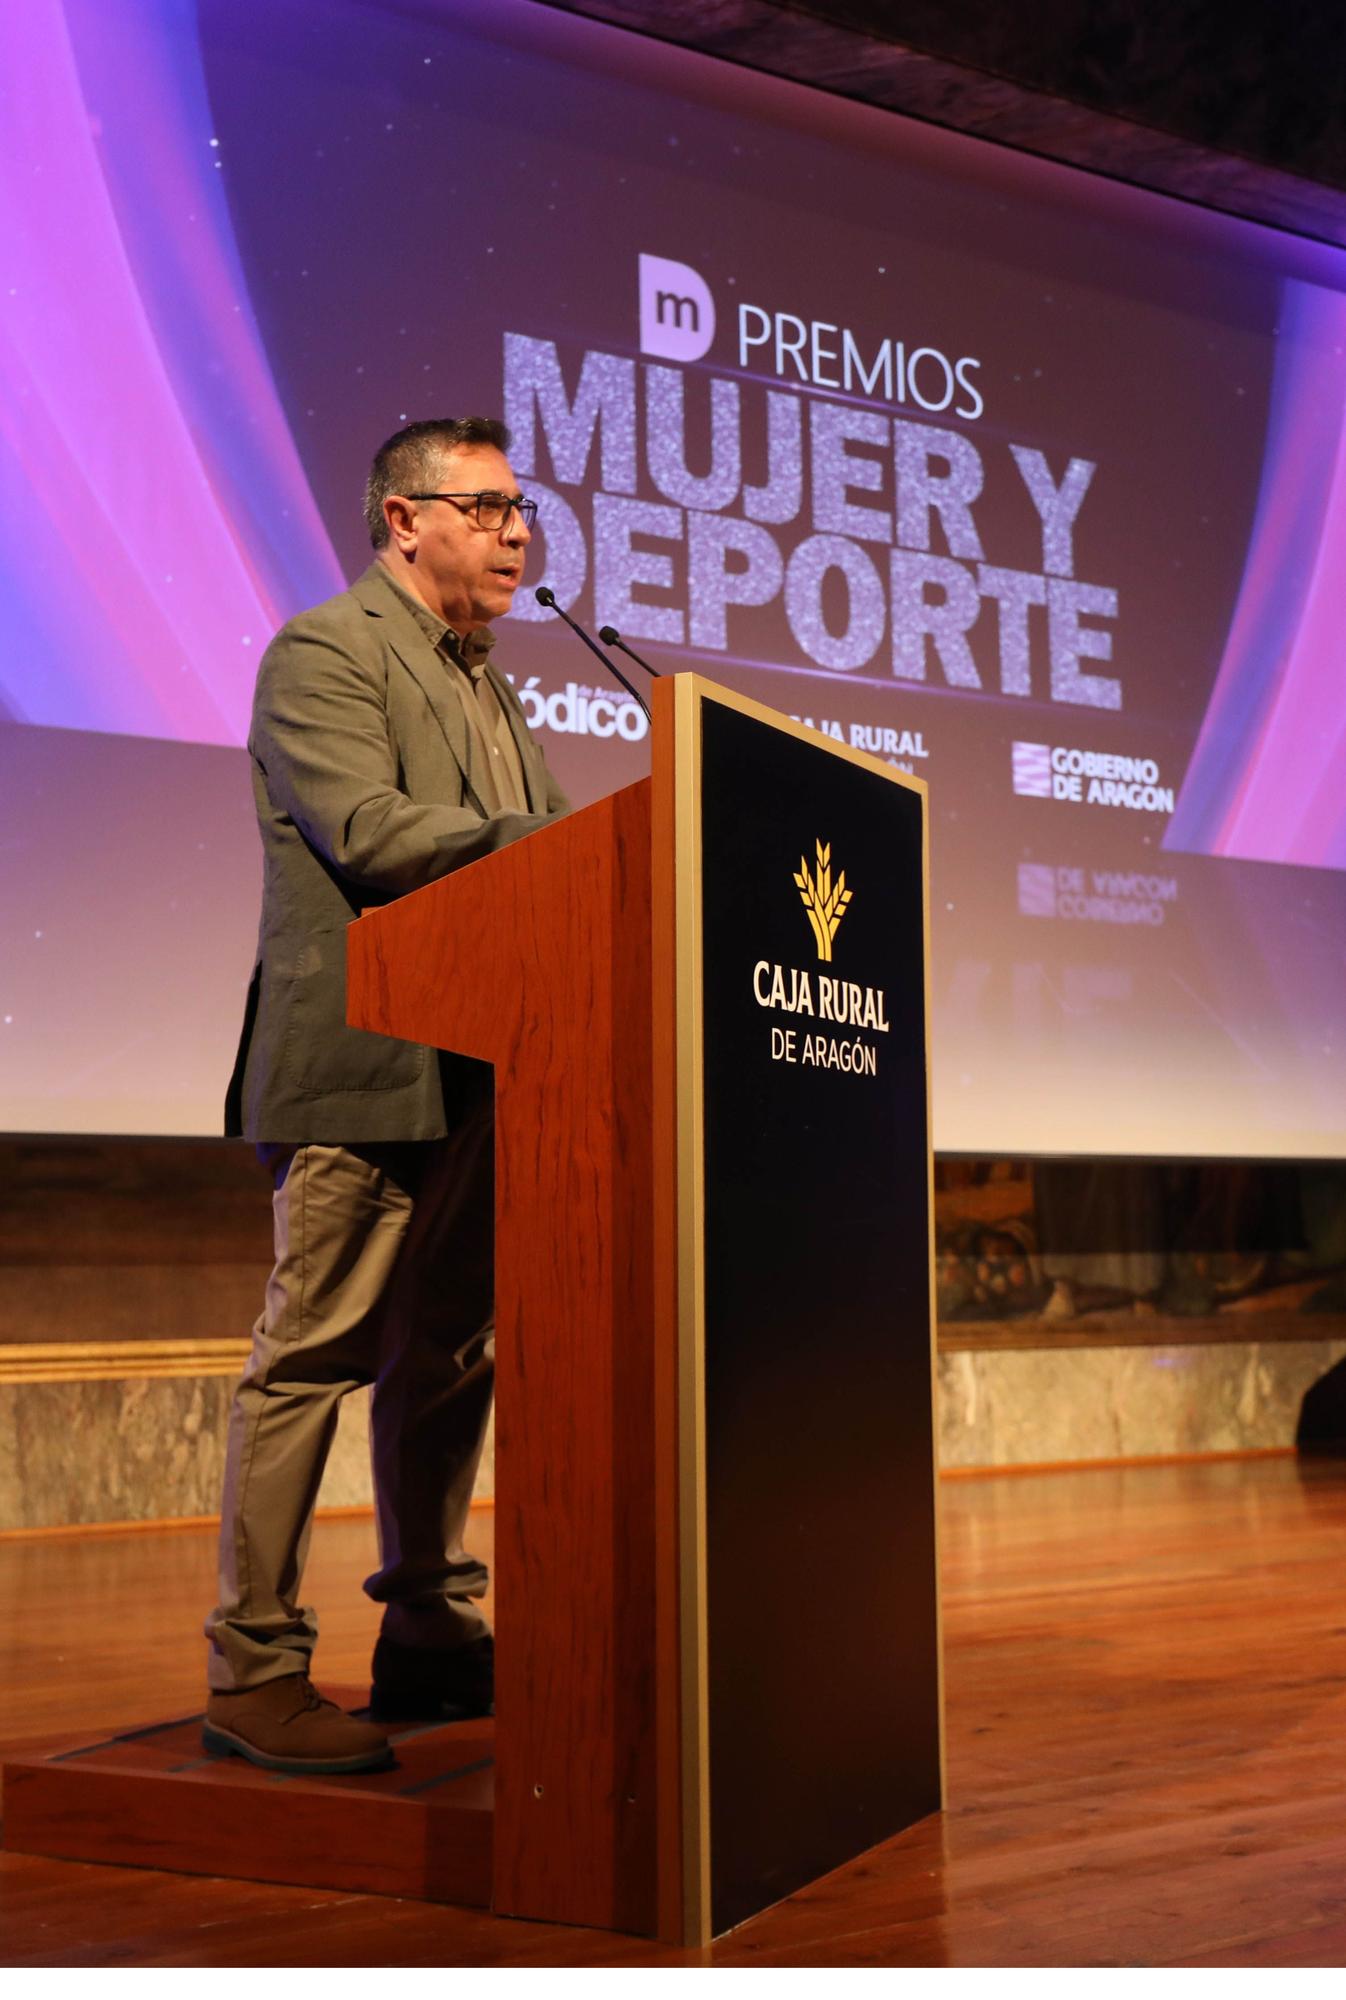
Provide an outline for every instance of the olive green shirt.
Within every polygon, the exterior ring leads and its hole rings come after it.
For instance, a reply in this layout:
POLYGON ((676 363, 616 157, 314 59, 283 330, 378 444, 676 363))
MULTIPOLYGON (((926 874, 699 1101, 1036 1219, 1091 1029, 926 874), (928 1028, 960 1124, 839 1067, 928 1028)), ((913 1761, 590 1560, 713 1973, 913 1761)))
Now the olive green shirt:
POLYGON ((421 601, 405 590, 385 567, 385 575, 444 662, 461 695, 475 756, 472 771, 473 782, 488 812, 510 811, 527 812, 529 805, 523 770, 515 738, 485 671, 495 636, 488 626, 478 627, 463 638, 421 601))

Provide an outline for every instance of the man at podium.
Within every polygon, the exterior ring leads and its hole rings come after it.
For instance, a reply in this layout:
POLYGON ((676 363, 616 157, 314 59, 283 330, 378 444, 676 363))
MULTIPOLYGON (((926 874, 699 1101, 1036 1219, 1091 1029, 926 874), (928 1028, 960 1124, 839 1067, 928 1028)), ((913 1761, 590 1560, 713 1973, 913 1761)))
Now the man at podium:
POLYGON ((281 1771, 337 1772, 379 1768, 391 1760, 382 1722, 488 1713, 493 1699, 492 1639, 477 1604, 487 1577, 462 1540, 492 1397, 492 1076, 486 1067, 346 1026, 345 927, 362 911, 409 892, 536 829, 567 808, 509 684, 491 661, 492 622, 508 610, 522 578, 536 507, 517 490, 503 424, 475 417, 409 424, 379 448, 366 485, 365 514, 376 558, 350 589, 285 625, 261 660, 249 744, 265 871, 259 944, 226 1111, 226 1131, 253 1140, 274 1181, 275 1264, 231 1416, 222 1508, 219 1603, 211 1615, 206 1745, 281 1771), (314 1505, 343 1394, 368 1383, 380 1564, 364 1587, 384 1608, 367 1723, 322 1700, 308 1678, 317 1622, 299 1594, 314 1505))

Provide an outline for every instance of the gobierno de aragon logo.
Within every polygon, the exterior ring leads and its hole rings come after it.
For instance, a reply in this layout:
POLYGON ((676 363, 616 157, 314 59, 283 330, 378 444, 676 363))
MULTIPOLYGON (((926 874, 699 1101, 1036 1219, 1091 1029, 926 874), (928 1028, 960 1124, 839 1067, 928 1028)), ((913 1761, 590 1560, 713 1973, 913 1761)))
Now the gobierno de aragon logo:
POLYGON ((1011 746, 1012 789, 1019 796, 1172 815, 1176 806, 1173 788, 1162 783, 1159 763, 1153 758, 1015 740, 1011 746))

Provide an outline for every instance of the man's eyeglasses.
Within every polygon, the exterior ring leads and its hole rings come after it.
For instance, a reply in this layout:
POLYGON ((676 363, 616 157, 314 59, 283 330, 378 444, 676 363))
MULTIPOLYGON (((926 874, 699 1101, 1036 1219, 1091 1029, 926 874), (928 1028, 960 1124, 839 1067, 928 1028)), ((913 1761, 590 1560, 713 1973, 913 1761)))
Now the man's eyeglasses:
POLYGON ((521 495, 511 496, 495 490, 478 490, 473 492, 436 492, 407 494, 406 498, 419 501, 444 500, 454 503, 465 501, 475 503, 470 507, 460 507, 458 511, 472 514, 478 526, 491 533, 503 528, 512 513, 517 512, 525 529, 531 533, 537 517, 538 503, 521 495))

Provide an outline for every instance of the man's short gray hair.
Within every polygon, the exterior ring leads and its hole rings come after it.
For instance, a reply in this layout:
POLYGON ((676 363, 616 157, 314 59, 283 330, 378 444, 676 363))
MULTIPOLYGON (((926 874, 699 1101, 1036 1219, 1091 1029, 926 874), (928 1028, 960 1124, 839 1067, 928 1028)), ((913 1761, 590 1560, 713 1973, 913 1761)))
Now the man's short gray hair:
POLYGON ((503 422, 492 418, 475 417, 423 420, 407 424, 384 442, 375 455, 365 487, 364 515, 374 550, 384 549, 390 538, 383 505, 390 495, 432 490, 439 476, 442 459, 454 449, 484 445, 507 452, 511 435, 503 422))

